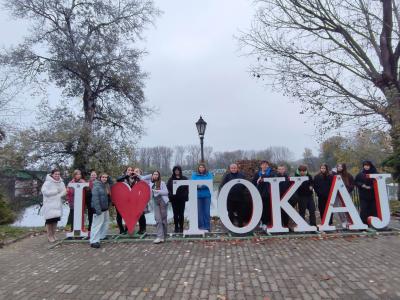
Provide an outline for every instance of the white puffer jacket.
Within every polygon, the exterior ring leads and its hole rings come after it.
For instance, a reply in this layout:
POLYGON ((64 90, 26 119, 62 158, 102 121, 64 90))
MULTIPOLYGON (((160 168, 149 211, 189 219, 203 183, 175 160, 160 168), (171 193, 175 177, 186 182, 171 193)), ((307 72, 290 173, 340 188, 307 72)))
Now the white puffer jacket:
POLYGON ((45 219, 50 219, 60 217, 62 216, 62 198, 66 193, 66 188, 64 183, 61 178, 58 182, 52 177, 48 174, 44 183, 41 189, 43 196, 43 202, 42 213, 45 219))

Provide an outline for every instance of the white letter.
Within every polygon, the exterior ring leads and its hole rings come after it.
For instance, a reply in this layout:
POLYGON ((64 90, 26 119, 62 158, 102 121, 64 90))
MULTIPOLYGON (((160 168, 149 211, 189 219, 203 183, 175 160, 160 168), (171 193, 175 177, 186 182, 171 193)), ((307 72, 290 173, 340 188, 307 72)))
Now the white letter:
POLYGON ((183 235, 204 235, 206 231, 198 229, 198 213, 197 198, 198 200, 197 193, 197 186, 201 185, 205 185, 209 188, 212 200, 213 188, 213 180, 173 180, 173 194, 176 194, 178 187, 183 186, 189 186, 189 200, 187 204, 188 206, 188 212, 189 228, 188 230, 184 230, 183 235))
POLYGON ((352 223, 349 227, 350 230, 361 230, 369 228, 367 225, 363 224, 361 219, 353 203, 350 195, 340 175, 335 175, 333 179, 330 191, 325 210, 324 214, 321 218, 321 225, 318 225, 319 230, 324 231, 331 231, 336 229, 335 226, 330 226, 329 223, 332 214, 341 212, 348 213, 350 217, 352 223), (334 203, 337 196, 339 196, 343 206, 341 207, 334 207, 334 203))
POLYGON ((386 186, 386 182, 385 182, 387 178, 391 178, 391 174, 369 174, 368 177, 374 179, 374 184, 375 200, 378 217, 370 216, 368 218, 368 223, 374 227, 374 228, 379 229, 385 228, 389 224, 390 220, 390 214, 389 201, 386 186))
POLYGON ((303 182, 310 179, 306 176, 299 177, 290 177, 290 181, 294 183, 290 187, 285 194, 281 200, 280 193, 279 182, 285 181, 285 177, 271 178, 264 178, 264 181, 270 183, 271 189, 272 219, 272 226, 266 230, 271 233, 287 232, 290 230, 282 226, 281 215, 281 209, 283 209, 288 215, 297 225, 294 229, 295 232, 304 232, 315 231, 318 229, 314 226, 310 226, 298 213, 288 202, 293 195, 303 182))
POLYGON ((221 221, 227 229, 235 233, 241 234, 246 233, 254 229, 260 221, 262 213, 262 202, 260 194, 256 187, 249 181, 244 179, 233 179, 224 185, 221 190, 218 197, 218 210, 221 221), (243 184, 248 189, 250 193, 252 198, 253 208, 253 212, 250 221, 246 226, 242 227, 236 227, 231 221, 228 215, 227 208, 227 200, 229 192, 235 184, 243 184))
POLYGON ((87 231, 84 231, 84 213, 83 206, 84 208, 83 197, 83 190, 84 188, 89 186, 89 185, 88 181, 84 183, 69 183, 67 187, 75 189, 74 190, 74 218, 72 226, 72 230, 71 232, 67 232, 67 237, 75 237, 75 231, 79 237, 87 237, 88 235, 87 231))

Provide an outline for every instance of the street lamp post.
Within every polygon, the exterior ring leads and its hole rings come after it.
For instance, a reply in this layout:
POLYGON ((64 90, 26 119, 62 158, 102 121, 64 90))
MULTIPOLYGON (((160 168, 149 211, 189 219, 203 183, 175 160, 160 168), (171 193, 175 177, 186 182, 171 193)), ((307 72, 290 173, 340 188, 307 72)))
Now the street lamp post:
POLYGON ((200 117, 199 119, 196 123, 196 125, 198 132, 200 140, 201 150, 201 162, 204 163, 204 157, 203 144, 204 136, 207 124, 203 119, 200 115, 200 117))

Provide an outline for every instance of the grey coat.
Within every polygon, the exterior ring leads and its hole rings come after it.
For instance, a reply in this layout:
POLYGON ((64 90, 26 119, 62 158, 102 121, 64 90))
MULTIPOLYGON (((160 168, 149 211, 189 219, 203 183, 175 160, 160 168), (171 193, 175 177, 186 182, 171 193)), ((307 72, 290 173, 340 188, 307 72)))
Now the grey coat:
POLYGON ((110 201, 109 200, 109 196, 107 193, 106 184, 103 183, 99 180, 95 180, 93 185, 92 194, 92 200, 91 204, 93 209, 94 209, 96 214, 99 215, 104 211, 106 211, 109 209, 109 205, 110 201))

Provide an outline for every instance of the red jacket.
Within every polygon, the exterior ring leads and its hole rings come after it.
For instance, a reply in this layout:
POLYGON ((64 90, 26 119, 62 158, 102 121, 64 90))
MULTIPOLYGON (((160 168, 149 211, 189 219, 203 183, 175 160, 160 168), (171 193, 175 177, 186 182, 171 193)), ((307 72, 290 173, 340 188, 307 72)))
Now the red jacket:
MULTIPOLYGON (((67 190, 66 198, 68 202, 70 209, 73 209, 74 207, 74 189, 69 187, 67 190)), ((74 180, 76 179, 72 179, 69 183, 76 183, 78 182, 74 180)), ((83 179, 80 179, 79 182, 80 183, 82 183, 87 182, 83 179)))

